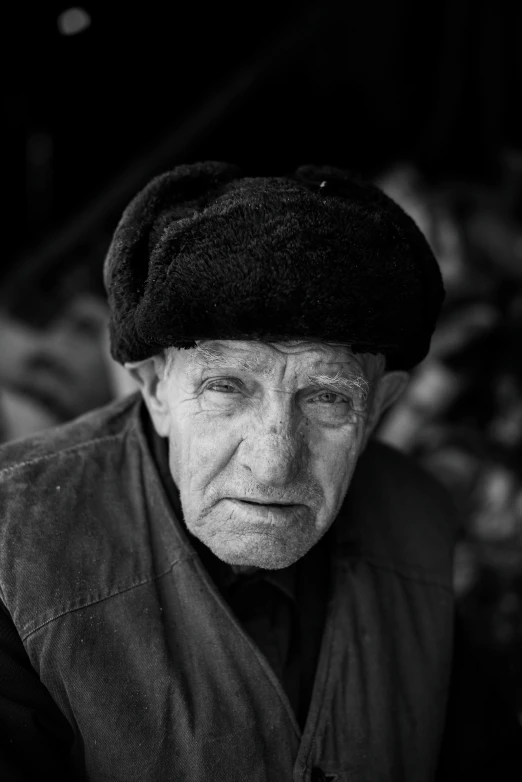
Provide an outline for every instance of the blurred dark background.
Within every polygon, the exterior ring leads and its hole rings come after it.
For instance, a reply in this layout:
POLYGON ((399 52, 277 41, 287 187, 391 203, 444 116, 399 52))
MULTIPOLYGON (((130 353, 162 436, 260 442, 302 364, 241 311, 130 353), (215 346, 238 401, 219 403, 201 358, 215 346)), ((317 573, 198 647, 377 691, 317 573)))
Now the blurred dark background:
POLYGON ((434 3, 400 2, 267 2, 261 4, 86 4, 75 7, 63 3, 17 4, 3 11, 5 231, 0 278, 0 442, 67 420, 133 389, 132 383, 110 357, 106 337, 107 312, 101 278, 102 260, 121 212, 133 195, 153 176, 179 163, 211 158, 239 163, 247 174, 278 174, 310 161, 353 169, 376 181, 410 213, 427 236, 440 262, 448 295, 430 356, 413 374, 409 391, 382 423, 378 436, 414 456, 452 492, 462 520, 455 562, 457 606, 455 665, 439 779, 521 779, 522 775, 522 149, 522 4, 459 0, 434 3))

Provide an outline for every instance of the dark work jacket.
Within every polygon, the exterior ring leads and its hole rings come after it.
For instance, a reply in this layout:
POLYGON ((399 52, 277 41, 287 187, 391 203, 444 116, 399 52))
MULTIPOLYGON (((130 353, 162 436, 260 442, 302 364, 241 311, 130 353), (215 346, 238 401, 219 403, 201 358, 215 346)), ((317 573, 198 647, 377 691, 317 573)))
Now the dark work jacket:
POLYGON ((452 562, 455 523, 449 503, 439 486, 406 458, 383 444, 371 443, 359 461, 343 507, 329 532, 331 586, 321 648, 307 722, 301 731, 281 685, 264 656, 237 621, 210 578, 168 502, 142 429, 139 398, 135 395, 49 432, 0 448, 0 596, 27 655, 18 664, 41 682, 41 701, 29 709, 11 682, 12 722, 1 728, 0 750, 6 780, 46 779, 134 782, 270 782, 311 780, 321 772, 339 782, 424 782, 434 777, 444 723, 451 658, 453 617, 452 562), (23 771, 37 765, 38 775, 23 771))

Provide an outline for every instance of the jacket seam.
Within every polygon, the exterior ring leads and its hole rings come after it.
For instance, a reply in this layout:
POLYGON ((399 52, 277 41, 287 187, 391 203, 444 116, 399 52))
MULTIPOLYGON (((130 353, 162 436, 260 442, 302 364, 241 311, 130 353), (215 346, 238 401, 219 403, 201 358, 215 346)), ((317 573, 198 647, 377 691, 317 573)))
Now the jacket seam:
POLYGON ((63 617, 76 612, 116 597, 143 586, 153 583, 167 575, 172 570, 174 566, 180 562, 190 558, 185 557, 181 557, 170 563, 166 570, 152 577, 143 580, 130 586, 123 588, 99 598, 86 602, 78 606, 64 610, 43 622, 31 630, 26 634, 20 635, 22 641, 26 641, 39 630, 53 622, 63 617))
POLYGON ((12 464, 0 469, 0 478, 21 468, 54 459, 60 456, 67 455, 76 451, 85 449, 98 444, 123 438, 127 432, 120 432, 120 433, 92 439, 75 445, 69 446, 51 453, 33 457, 33 458, 12 464))

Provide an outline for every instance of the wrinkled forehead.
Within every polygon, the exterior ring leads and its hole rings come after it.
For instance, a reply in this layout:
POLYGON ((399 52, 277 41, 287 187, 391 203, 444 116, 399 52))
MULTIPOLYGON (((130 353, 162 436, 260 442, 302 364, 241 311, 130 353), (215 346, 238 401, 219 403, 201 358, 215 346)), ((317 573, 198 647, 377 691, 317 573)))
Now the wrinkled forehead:
MULTIPOLYGON (((366 373, 368 369, 367 354, 354 354, 348 345, 343 343, 328 343, 317 341, 289 340, 278 342, 268 342, 241 340, 201 340, 196 347, 188 351, 187 362, 190 367, 208 367, 225 365, 254 371, 262 374, 271 372, 274 368, 290 360, 297 371, 301 366, 305 371, 310 368, 331 367, 366 373)), ((375 355, 378 365, 382 363, 375 355)))

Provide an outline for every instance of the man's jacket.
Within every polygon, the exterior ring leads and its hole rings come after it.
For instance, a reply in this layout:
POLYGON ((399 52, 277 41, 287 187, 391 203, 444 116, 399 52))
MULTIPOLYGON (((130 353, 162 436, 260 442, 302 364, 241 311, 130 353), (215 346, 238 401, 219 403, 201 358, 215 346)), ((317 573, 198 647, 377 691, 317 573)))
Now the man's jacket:
POLYGON ((343 782, 422 782, 433 779, 442 736, 451 663, 453 614, 452 557, 455 522, 445 494, 432 479, 398 452, 376 442, 369 445, 358 464, 344 504, 329 533, 332 586, 312 699, 305 730, 301 732, 281 685, 263 655, 238 623, 208 575, 166 497, 144 435, 139 397, 132 396, 50 432, 4 446, 0 451, 0 595, 26 659, 17 660, 21 674, 38 677, 42 707, 27 707, 14 682, 9 682, 12 722, 0 729, 0 752, 8 780, 34 779, 22 769, 38 765, 40 779, 64 774, 64 779, 129 782, 269 782, 327 779, 343 782))

